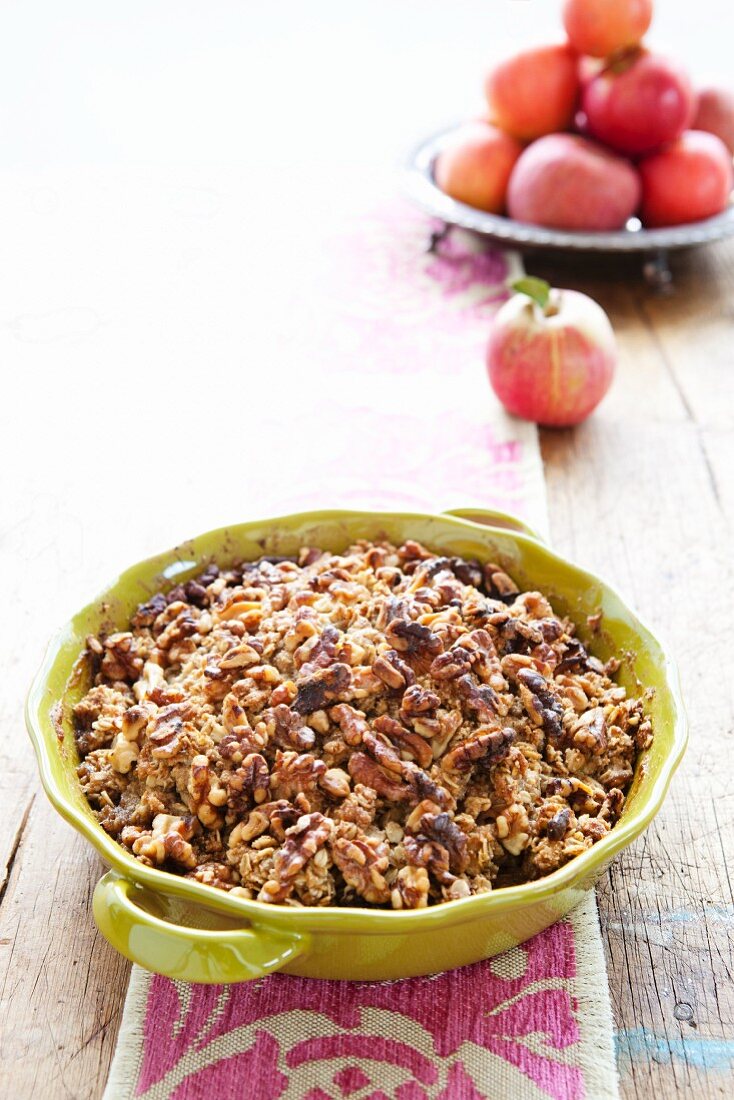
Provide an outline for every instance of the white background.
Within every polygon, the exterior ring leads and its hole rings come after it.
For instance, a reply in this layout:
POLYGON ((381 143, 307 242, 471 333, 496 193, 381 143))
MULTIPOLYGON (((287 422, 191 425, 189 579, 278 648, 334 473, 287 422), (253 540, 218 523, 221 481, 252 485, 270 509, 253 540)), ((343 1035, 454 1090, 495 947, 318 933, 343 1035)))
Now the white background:
MULTIPOLYGON (((319 363, 308 340, 297 345, 291 301, 307 313, 311 267, 324 227, 349 212, 357 220, 367 197, 388 186, 386 173, 424 133, 481 108, 481 78, 486 65, 510 51, 560 35, 560 4, 554 0, 295 0, 262 2, 144 2, 4 0, 0 18, 0 584, 12 588, 23 619, 24 679, 51 630, 125 565, 199 531, 241 518, 254 489, 262 496, 261 514, 273 513, 268 498, 269 472, 287 443, 303 446, 304 462, 293 466, 295 496, 311 449, 328 445, 294 398, 318 378, 319 363), (260 409, 283 409, 283 429, 266 451, 251 444, 260 409)), ((691 71, 708 78, 706 45, 713 33, 732 34, 729 0, 701 0, 693 7, 659 1, 652 43, 687 40, 691 71)), ((16 660, 17 639, 8 634, 9 660, 16 660)), ((436 392, 435 413, 445 405, 446 391, 436 392)), ((345 356, 344 389, 350 386, 350 362, 345 356)))
MULTIPOLYGON (((0 16, 0 164, 45 166, 95 161, 214 165, 291 160, 395 159, 424 131, 481 106, 480 83, 486 64, 514 49, 560 36, 560 0, 155 0, 3 0, 0 16)), ((667 41, 686 42, 685 62, 697 78, 731 79, 731 73, 709 70, 710 38, 733 35, 731 0, 657 1, 651 42, 664 49, 667 41)))

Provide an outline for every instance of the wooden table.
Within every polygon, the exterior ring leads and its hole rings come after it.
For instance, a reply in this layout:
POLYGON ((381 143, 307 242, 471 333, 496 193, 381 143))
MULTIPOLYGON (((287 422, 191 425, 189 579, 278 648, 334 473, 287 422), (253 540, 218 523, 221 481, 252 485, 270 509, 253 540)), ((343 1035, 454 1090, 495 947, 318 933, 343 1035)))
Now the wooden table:
POLYGON ((622 346, 622 368, 613 396, 603 413, 576 432, 542 433, 553 542, 563 551, 603 573, 625 590, 643 615, 657 624, 679 661, 691 730, 690 748, 662 812, 644 836, 614 864, 599 893, 625 1098, 679 1095, 698 1097, 729 1096, 734 1088, 734 985, 732 981, 734 905, 732 886, 734 790, 731 777, 732 693, 734 658, 723 638, 714 608, 731 606, 734 499, 734 459, 731 312, 728 287, 734 263, 734 247, 727 245, 676 259, 674 296, 655 298, 636 277, 620 279, 604 264, 593 277, 553 265, 533 265, 533 270, 592 293, 610 312, 622 346))
MULTIPOLYGON (((691 723, 691 748, 661 814, 644 836, 617 860, 599 892, 625 1099, 686 1095, 705 1100, 734 1092, 734 985, 732 970, 734 788, 731 751, 734 650, 731 639, 733 577, 731 528, 734 511, 734 339, 732 298, 734 243, 674 258, 675 294, 657 298, 643 282, 635 262, 528 259, 529 271, 593 294, 611 314, 623 356, 614 389, 596 416, 576 431, 542 433, 553 542, 558 550, 610 579, 662 631, 679 660, 691 723)), ((70 599, 90 593, 80 562, 97 583, 129 556, 109 538, 109 566, 90 565, 74 522, 6 438, 25 434, 15 421, 25 416, 29 441, 35 439, 33 388, 58 385, 50 374, 25 380, 29 402, 19 409, 3 404, 2 467, 13 509, 3 493, 2 533, 4 630, 0 632, 0 793, 0 1096, 99 1098, 115 1046, 129 967, 98 935, 91 917, 91 893, 103 867, 87 845, 60 820, 39 791, 36 771, 22 729, 22 697, 39 657, 39 648, 70 599)), ((666 6, 668 37, 727 60, 728 35, 715 33, 713 16, 729 14, 719 0, 701 0, 709 13, 689 27, 680 3, 666 6)), ((419 96, 409 97, 390 149, 396 152, 432 118, 452 117, 437 107, 447 88, 464 78, 463 58, 454 52, 454 75, 446 75, 416 125, 419 96)), ((134 487, 127 483, 123 440, 118 461, 109 454, 102 465, 122 503, 98 503, 100 524, 112 526, 134 487)), ((69 440, 63 459, 70 483, 100 467, 84 432, 69 440)), ((80 311, 55 347, 60 368, 74 353, 74 331, 94 322, 80 311)), ((53 194, 41 186, 33 192, 39 219, 53 213, 53 194)), ((454 35, 476 62, 482 46, 466 29, 454 35)), ((514 27, 527 4, 503 4, 501 18, 514 27)), ((166 139, 155 115, 143 157, 166 139)), ((100 255, 88 260, 103 272, 115 263, 101 238, 100 255)), ((384 75, 395 94, 403 85, 389 64, 384 75)), ((15 279, 21 247, 0 278, 15 279)), ((437 3, 433 3, 436 50, 441 43, 437 3)), ((59 387, 58 416, 63 417, 69 396, 59 387)), ((546 33, 551 22, 547 4, 537 34, 546 33)), ((100 404, 109 399, 102 362, 100 404)), ((281 116, 295 106, 283 92, 281 116)), ((381 125, 391 113, 382 102, 381 125)))
MULTIPOLYGON (((662 298, 650 293, 633 265, 616 269, 601 260, 594 271, 566 262, 529 260, 530 271, 592 292, 612 315, 623 357, 613 393, 596 416, 576 431, 542 432, 553 540, 558 549, 617 583, 668 639, 679 660, 691 722, 691 746, 663 811, 648 832, 616 861, 599 894, 619 1044, 623 1097, 687 1095, 705 1098, 730 1094, 734 1053, 734 983, 732 979, 732 822, 734 813, 730 750, 734 649, 728 636, 731 620, 734 445, 730 282, 734 274, 734 245, 725 245, 680 257, 674 262, 675 294, 662 298)), ((57 817, 40 793, 30 751, 21 734, 21 700, 36 654, 7 648, 1 697, 3 730, 0 907, 0 1013, 1 1027, 0 1095, 98 1098, 104 1085, 120 1020, 129 966, 98 935, 90 914, 91 893, 102 867, 90 848, 57 817)), ((13 598, 22 621, 22 589, 13 598)))

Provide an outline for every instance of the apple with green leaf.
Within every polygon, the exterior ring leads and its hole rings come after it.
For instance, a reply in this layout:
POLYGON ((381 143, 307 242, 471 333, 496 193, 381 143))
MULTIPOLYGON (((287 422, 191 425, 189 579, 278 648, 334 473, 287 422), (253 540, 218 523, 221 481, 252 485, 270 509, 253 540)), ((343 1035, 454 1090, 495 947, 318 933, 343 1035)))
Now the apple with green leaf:
POLYGON ((514 294, 500 309, 492 324, 487 350, 486 362, 490 383, 505 408, 512 414, 548 427, 569 427, 584 421, 601 401, 611 384, 617 360, 617 348, 613 329, 605 312, 594 300, 577 291, 551 288, 546 281, 526 276, 512 284, 514 294))

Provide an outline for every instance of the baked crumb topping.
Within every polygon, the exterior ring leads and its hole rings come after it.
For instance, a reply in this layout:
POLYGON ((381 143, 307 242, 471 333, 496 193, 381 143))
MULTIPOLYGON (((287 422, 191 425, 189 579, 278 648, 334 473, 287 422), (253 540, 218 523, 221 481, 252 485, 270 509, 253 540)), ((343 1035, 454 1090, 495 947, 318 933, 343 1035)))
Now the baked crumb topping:
POLYGON ((414 541, 401 546, 361 541, 341 556, 305 547, 296 560, 268 558, 221 570, 212 564, 201 575, 140 606, 126 631, 88 638, 86 656, 93 664, 93 686, 73 710, 81 786, 103 828, 143 862, 249 898, 275 904, 418 908, 537 878, 561 866, 606 835, 622 811, 637 754, 651 742, 651 728, 640 703, 611 679, 619 662, 603 665, 589 653, 540 592, 522 592, 498 565, 437 556, 414 541))

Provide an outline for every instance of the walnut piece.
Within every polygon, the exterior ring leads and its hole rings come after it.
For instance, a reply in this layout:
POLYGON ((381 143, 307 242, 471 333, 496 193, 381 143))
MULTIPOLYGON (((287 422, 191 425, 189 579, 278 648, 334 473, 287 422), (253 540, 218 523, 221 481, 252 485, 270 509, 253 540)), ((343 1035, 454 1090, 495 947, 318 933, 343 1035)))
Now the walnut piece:
POLYGON ((258 900, 273 903, 282 902, 292 891, 295 878, 326 843, 330 836, 333 827, 330 821, 319 813, 305 814, 290 828, 286 830, 284 844, 276 853, 273 863, 274 877, 266 882, 258 896, 258 900))
POLYGON ((373 904, 382 904, 390 899, 390 891, 384 876, 390 864, 388 844, 376 838, 369 838, 359 832, 356 826, 347 826, 342 825, 330 845, 335 864, 341 872, 346 882, 350 886, 366 901, 373 904))
POLYGON ((331 667, 318 671, 305 680, 299 683, 296 697, 292 708, 300 714, 307 714, 328 707, 349 685, 351 681, 351 672, 348 665, 341 663, 336 663, 331 667))
POLYGON ((127 623, 86 639, 82 665, 90 687, 72 709, 80 786, 101 826, 142 862, 240 896, 280 905, 364 905, 411 909, 455 900, 550 873, 606 836, 622 814, 637 758, 651 744, 652 728, 642 698, 630 697, 614 679, 621 655, 599 662, 540 591, 521 591, 501 565, 436 554, 411 539, 402 544, 359 542, 339 554, 305 546, 293 557, 266 556, 255 562, 207 563, 198 575, 148 598, 127 623))
POLYGON ((408 865, 400 869, 397 877, 396 884, 391 893, 391 902, 393 909, 414 909, 423 908, 428 905, 429 879, 427 871, 424 867, 408 865))
POLYGON ((143 862, 153 865, 158 865, 170 860, 188 869, 196 868, 197 862, 192 846, 189 842, 195 833, 195 820, 190 817, 177 817, 160 813, 153 819, 151 831, 141 831, 133 827, 123 829, 121 837, 122 842, 129 845, 136 856, 143 862))

